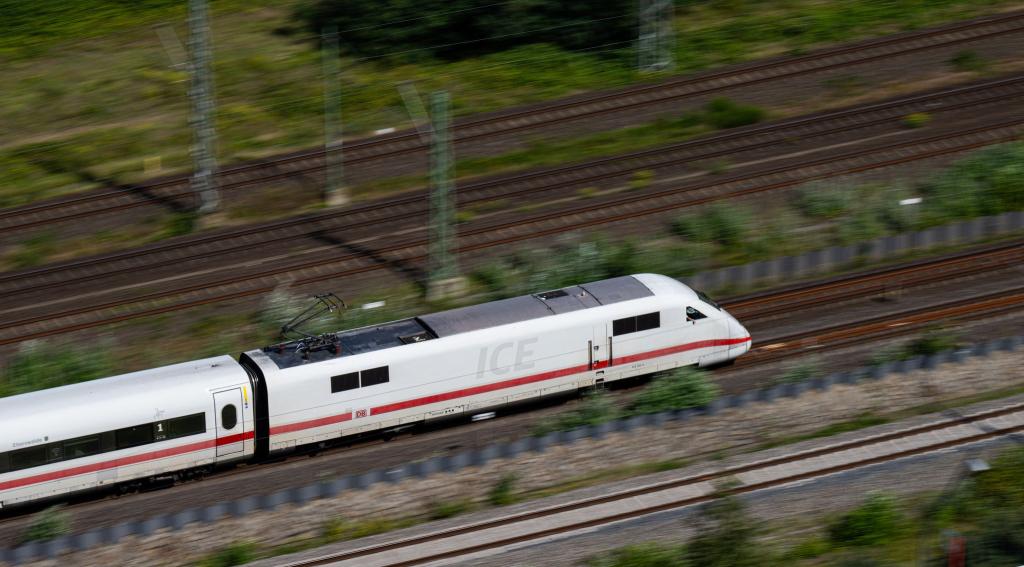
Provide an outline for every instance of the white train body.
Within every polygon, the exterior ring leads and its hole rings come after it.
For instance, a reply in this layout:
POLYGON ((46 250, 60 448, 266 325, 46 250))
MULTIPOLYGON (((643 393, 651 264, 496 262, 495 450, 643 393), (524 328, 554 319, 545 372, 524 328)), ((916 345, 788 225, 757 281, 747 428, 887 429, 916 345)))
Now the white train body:
POLYGON ((309 444, 376 430, 399 428, 433 419, 483 411, 505 405, 685 365, 710 365, 730 361, 750 349, 750 336, 727 312, 681 283, 662 275, 640 274, 484 304, 338 333, 338 349, 303 352, 298 342, 242 353, 239 363, 225 356, 0 399, 0 504, 8 505, 104 485, 291 450, 309 444), (26 449, 57 446, 61 442, 146 424, 156 429, 164 419, 192 416, 202 412, 206 431, 121 449, 106 440, 109 451, 23 468, 26 449), (227 405, 237 406, 237 423, 225 422, 227 405))
POLYGON ((147 479, 180 470, 249 458, 253 451, 253 404, 243 402, 251 388, 247 374, 231 357, 226 355, 0 399, 0 503, 4 506, 139 479, 147 479), (235 405, 236 423, 228 429, 220 412, 227 405, 235 405))

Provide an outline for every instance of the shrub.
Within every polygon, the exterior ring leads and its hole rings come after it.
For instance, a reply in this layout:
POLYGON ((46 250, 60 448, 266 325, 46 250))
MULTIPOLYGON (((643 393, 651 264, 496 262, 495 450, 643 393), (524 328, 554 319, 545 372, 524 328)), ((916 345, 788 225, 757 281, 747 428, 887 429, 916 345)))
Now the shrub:
POLYGON ((884 495, 877 494, 871 496, 859 507, 843 515, 828 526, 829 539, 836 544, 858 546, 872 546, 887 543, 901 534, 903 523, 903 519, 892 498, 884 495))
POLYGON ((650 186, 655 176, 654 172, 650 170, 637 170, 633 175, 629 183, 629 188, 632 190, 644 189, 650 186))
POLYGON ((960 50, 948 61, 955 70, 963 72, 979 72, 985 70, 988 65, 986 61, 976 52, 971 50, 960 50))
POLYGON ((463 210, 458 210, 455 214, 455 222, 460 224, 469 222, 473 220, 477 217, 477 213, 474 211, 466 209, 461 209, 463 210))
POLYGON ((114 365, 107 348, 94 346, 90 347, 82 347, 66 344, 56 344, 37 341, 24 342, 19 351, 11 357, 0 381, 0 397, 8 396, 85 381, 108 376, 114 373, 114 365))
POLYGON ((432 520, 438 520, 453 517, 468 512, 472 507, 472 503, 468 500, 454 500, 450 501, 438 501, 430 503, 428 507, 428 517, 432 520))
POLYGON ((517 479, 516 474, 508 473, 503 475, 492 488, 488 496, 489 503, 494 506, 502 506, 511 504, 515 501, 515 497, 513 493, 514 486, 517 479))
POLYGON ((563 413, 552 419, 542 421, 533 428, 534 435, 543 435, 553 431, 569 430, 588 425, 595 425, 613 420, 619 415, 608 394, 600 389, 586 394, 579 406, 573 410, 563 413))
POLYGON ((687 547, 687 555, 690 564, 705 567, 752 567, 764 565, 766 550, 761 550, 755 540, 756 532, 753 523, 746 514, 742 502, 734 497, 728 496, 718 499, 707 505, 695 536, 687 547))
POLYGON ((257 548, 256 544, 249 542, 236 542, 224 549, 211 555, 198 564, 202 567, 232 567, 245 564, 254 561, 257 555, 257 548))
POLYGON ((716 242, 727 247, 737 246, 744 242, 750 222, 749 210, 732 205, 720 203, 694 213, 690 213, 680 217, 674 221, 671 227, 673 233, 680 237, 699 242, 716 242))
POLYGON ((928 124, 931 120, 931 115, 924 112, 919 112, 917 113, 913 113, 908 115, 903 118, 903 125, 908 128, 919 128, 928 124))
POLYGON ((706 118, 709 124, 718 129, 725 129, 758 123, 764 119, 765 113, 763 109, 753 106, 740 104, 726 98, 716 98, 705 106, 706 118))
POLYGON ((847 212, 851 205, 851 195, 854 190, 847 188, 831 188, 821 184, 810 184, 797 191, 794 204, 801 213, 812 218, 835 218, 847 212))
POLYGON ((606 556, 587 562, 593 567, 686 567, 690 563, 686 561, 684 552, 682 548, 661 545, 656 543, 641 543, 643 544, 630 545, 614 550, 606 556))
POLYGON ((33 541, 48 540, 69 533, 71 524, 69 515, 63 510, 63 506, 57 505, 45 509, 32 516, 22 538, 22 543, 33 541))
POLYGON ((804 360, 790 368, 778 379, 778 383, 792 383, 801 382, 818 376, 821 372, 820 365, 817 360, 804 360))
POLYGON ((705 372, 689 367, 683 367, 659 376, 635 397, 630 409, 632 413, 641 414, 703 406, 712 401, 718 394, 718 387, 706 378, 705 372))

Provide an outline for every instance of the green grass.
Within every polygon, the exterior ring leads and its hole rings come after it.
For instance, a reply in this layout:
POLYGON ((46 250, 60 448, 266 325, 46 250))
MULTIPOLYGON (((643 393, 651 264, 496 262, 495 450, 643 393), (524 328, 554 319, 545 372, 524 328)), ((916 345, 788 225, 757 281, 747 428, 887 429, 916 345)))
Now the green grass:
MULTIPOLYGON (((0 26, 0 59, 4 64, 5 88, 0 96, 0 205, 7 206, 99 185, 95 178, 131 181, 143 178, 143 160, 160 156, 165 172, 188 167, 187 88, 181 71, 170 69, 168 57, 153 25, 167 23, 184 40, 185 3, 162 0, 128 3, 114 0, 28 3, 4 0, 5 21, 0 26)), ((313 38, 281 32, 294 26, 290 15, 300 0, 282 2, 225 0, 214 3, 212 26, 220 159, 230 161, 318 143, 322 129, 321 61, 313 38)), ((343 94, 346 133, 352 135, 410 123, 394 84, 414 80, 422 93, 446 87, 453 95, 455 114, 476 113, 649 79, 635 71, 632 51, 570 53, 548 45, 533 45, 453 63, 426 60, 411 64, 383 60, 355 63, 346 59, 343 94)), ((894 32, 977 15, 1017 4, 1011 0, 943 0, 903 2, 872 0, 824 3, 813 0, 769 1, 732 0, 725 2, 698 1, 677 7, 677 71, 685 72, 777 54, 801 52, 813 46, 894 32)))

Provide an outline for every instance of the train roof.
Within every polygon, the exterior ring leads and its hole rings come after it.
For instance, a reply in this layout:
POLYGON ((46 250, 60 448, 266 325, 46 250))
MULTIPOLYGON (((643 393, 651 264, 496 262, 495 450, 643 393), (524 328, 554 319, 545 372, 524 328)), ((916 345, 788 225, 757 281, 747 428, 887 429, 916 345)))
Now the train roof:
MULTIPOLYGON (((221 356, 181 363, 7 397, 0 399, 0 416, 27 430, 50 431, 53 436, 64 430, 75 432, 75 424, 84 419, 101 430, 112 429, 144 421, 159 408, 168 411, 171 418, 176 412, 195 407, 197 397, 207 401, 212 400, 207 392, 213 389, 246 381, 247 375, 231 356, 221 356)), ((4 444, 17 432, 3 431, 0 435, 0 452, 11 447, 4 444)))
POLYGON ((300 340, 264 348, 264 353, 280 368, 284 369, 309 363, 358 354, 516 323, 655 295, 650 287, 634 276, 623 276, 534 294, 521 296, 464 307, 378 325, 343 331, 335 334, 336 351, 325 349, 302 352, 300 340))

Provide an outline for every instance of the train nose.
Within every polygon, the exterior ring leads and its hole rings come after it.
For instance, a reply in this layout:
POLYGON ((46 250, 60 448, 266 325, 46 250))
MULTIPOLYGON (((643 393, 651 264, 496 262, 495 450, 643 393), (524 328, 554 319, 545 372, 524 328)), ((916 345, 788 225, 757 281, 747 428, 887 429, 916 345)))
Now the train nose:
POLYGON ((729 315, 728 320, 730 338, 737 341, 741 339, 747 339, 737 343, 730 345, 730 356, 739 356, 749 351, 752 342, 749 332, 733 317, 729 315))

